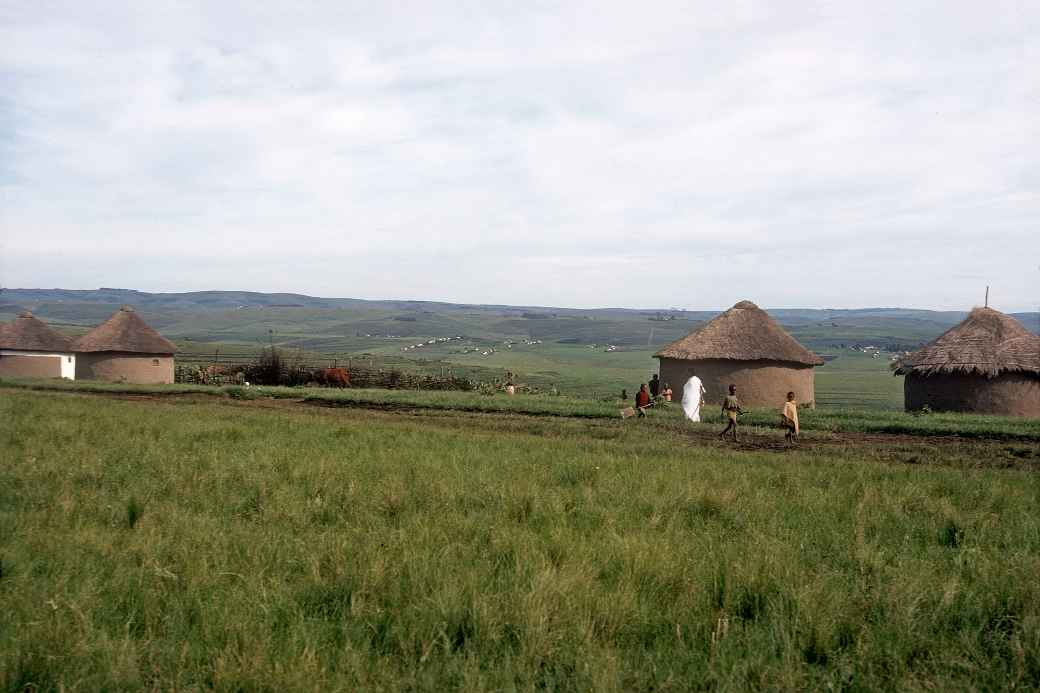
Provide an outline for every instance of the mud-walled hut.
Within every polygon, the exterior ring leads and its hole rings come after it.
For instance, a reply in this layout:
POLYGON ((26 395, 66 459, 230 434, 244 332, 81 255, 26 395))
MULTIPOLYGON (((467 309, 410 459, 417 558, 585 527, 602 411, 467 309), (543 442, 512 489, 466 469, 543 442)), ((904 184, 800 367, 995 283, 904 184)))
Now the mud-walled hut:
POLYGON ((74 342, 72 347, 76 353, 76 378, 145 384, 161 384, 174 382, 174 355, 176 346, 153 329, 129 306, 123 306, 109 319, 74 342))
POLYGON ((745 407, 781 407, 789 391, 795 392, 799 404, 813 406, 815 401, 813 368, 824 363, 821 358, 803 346, 788 333, 767 313, 750 301, 741 301, 725 312, 654 354, 659 360, 660 378, 679 391, 692 374, 698 376, 706 390, 705 400, 709 403, 721 402, 730 384, 737 385, 739 398, 745 407))
POLYGON ((28 311, 23 311, 10 323, 0 325, 0 377, 75 378, 75 357, 72 347, 72 340, 51 328, 28 311))
POLYGON ((926 408, 937 411, 953 411, 1016 416, 1040 417, 1040 338, 1012 317, 991 308, 974 308, 966 319, 923 348, 900 360, 896 365, 895 374, 904 376, 904 403, 906 411, 917 411, 926 408))

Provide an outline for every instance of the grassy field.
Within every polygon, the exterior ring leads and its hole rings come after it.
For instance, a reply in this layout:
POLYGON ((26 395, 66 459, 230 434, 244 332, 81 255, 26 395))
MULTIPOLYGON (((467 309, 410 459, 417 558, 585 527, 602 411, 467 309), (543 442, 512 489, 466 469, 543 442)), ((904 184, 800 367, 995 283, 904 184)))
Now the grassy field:
MULTIPOLYGON (((588 419, 619 419, 623 403, 617 399, 598 399, 543 395, 485 395, 478 392, 262 387, 183 385, 137 385, 89 381, 41 380, 0 380, 0 388, 157 397, 200 396, 247 400, 265 399, 290 400, 333 407, 394 410, 426 410, 513 414, 588 419)), ((897 434, 921 436, 940 436, 1040 442, 1040 422, 1034 419, 949 413, 912 414, 897 410, 886 411, 837 407, 821 407, 815 410, 803 410, 799 417, 804 432, 897 434)), ((702 424, 691 424, 685 419, 678 403, 650 410, 649 418, 639 423, 655 429, 708 432, 719 424, 721 415, 715 405, 705 405, 702 424)), ((773 410, 751 410, 741 420, 743 426, 776 432, 778 413, 773 410)))
POLYGON ((974 469, 975 462, 1008 454, 1005 442, 882 441, 833 445, 822 431, 795 450, 744 450, 693 441, 666 416, 643 423, 419 410, 411 414, 196 397, 126 401, 76 393, 0 390, 0 687, 4 690, 200 689, 231 690, 825 690, 987 690, 1040 688, 1040 486, 1032 469, 974 469))
POLYGON ((823 366, 815 369, 816 401, 820 408, 839 408, 850 407, 860 409, 898 411, 903 410, 903 378, 894 376, 890 368, 890 360, 886 354, 875 360, 870 355, 846 349, 822 352, 824 356, 833 357, 823 366))

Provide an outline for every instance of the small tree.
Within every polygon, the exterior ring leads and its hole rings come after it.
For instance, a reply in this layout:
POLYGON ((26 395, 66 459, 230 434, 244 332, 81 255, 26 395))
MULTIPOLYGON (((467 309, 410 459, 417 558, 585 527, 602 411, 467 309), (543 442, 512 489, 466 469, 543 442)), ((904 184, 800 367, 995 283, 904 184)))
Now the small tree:
POLYGON ((278 348, 271 346, 261 350, 256 360, 247 371, 248 379, 252 382, 262 385, 278 385, 283 383, 286 377, 287 365, 284 356, 278 348))

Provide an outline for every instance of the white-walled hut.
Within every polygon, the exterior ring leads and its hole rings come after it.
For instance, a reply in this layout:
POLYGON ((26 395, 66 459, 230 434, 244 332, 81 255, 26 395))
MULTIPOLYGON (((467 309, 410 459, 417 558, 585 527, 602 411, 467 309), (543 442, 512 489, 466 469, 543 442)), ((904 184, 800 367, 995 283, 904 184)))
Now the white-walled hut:
POLYGON ((0 377, 75 378, 75 357, 72 347, 72 340, 51 328, 28 311, 23 311, 12 322, 0 326, 0 377))
POLYGON ((76 364, 76 378, 144 384, 164 384, 174 382, 174 355, 177 347, 152 328, 129 306, 123 306, 109 319, 75 341, 72 346, 77 355, 76 364))
POLYGON ((954 411, 1014 416, 1040 417, 1040 337, 1013 318, 992 308, 974 308, 966 319, 923 348, 902 359, 896 365, 895 374, 904 376, 904 403, 906 411, 917 411, 925 407, 937 411, 954 411))
POLYGON ((813 406, 815 400, 813 368, 824 363, 820 357, 803 346, 788 333, 766 312, 750 301, 741 301, 725 312, 694 330, 685 337, 664 347, 655 356, 659 361, 660 379, 679 391, 692 374, 698 376, 706 390, 705 400, 712 403, 721 402, 731 384, 738 387, 738 397, 744 406, 780 408, 786 400, 786 393, 793 390, 800 405, 813 406))

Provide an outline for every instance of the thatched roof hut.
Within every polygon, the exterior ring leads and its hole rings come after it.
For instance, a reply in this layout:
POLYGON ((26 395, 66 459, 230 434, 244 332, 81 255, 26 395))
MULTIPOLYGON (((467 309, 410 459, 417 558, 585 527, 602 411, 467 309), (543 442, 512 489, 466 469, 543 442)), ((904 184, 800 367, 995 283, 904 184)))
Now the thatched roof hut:
POLYGON ((124 306, 106 321, 75 341, 73 347, 77 354, 77 377, 115 381, 152 384, 173 382, 173 355, 176 351, 176 346, 145 323, 132 307, 124 306))
POLYGON ((144 321, 131 306, 124 305, 106 321, 75 341, 74 347, 77 352, 114 352, 173 355, 176 351, 176 346, 148 325, 144 321))
POLYGON ((1014 318, 988 307, 974 309, 965 320, 946 332, 930 344, 902 359, 896 364, 895 374, 907 376, 904 382, 905 409, 912 411, 926 407, 939 411, 957 411, 1026 416, 1040 416, 1040 336, 1032 333, 1014 318))
POLYGON ((811 405, 815 398, 813 367, 824 363, 821 358, 803 346, 788 333, 767 313, 750 301, 742 301, 681 339, 666 346, 654 355, 660 360, 660 378, 677 389, 693 374, 701 378, 710 401, 721 400, 730 384, 736 384, 739 398, 749 407, 782 406, 788 391, 794 391, 800 403, 811 405))
POLYGON ((0 325, 0 377, 62 377, 73 378, 75 374, 75 360, 72 350, 72 343, 69 338, 56 331, 27 311, 22 311, 11 323, 0 325))
POLYGON ((809 366, 823 365, 824 361, 797 341, 787 332, 766 312, 750 301, 744 300, 737 303, 730 309, 696 329, 681 339, 662 348, 654 357, 691 360, 718 359, 740 361, 773 360, 809 366))
POLYGON ((10 323, 0 326, 0 348, 30 351, 51 352, 71 352, 72 340, 51 328, 44 322, 35 317, 30 311, 23 311, 10 323))

